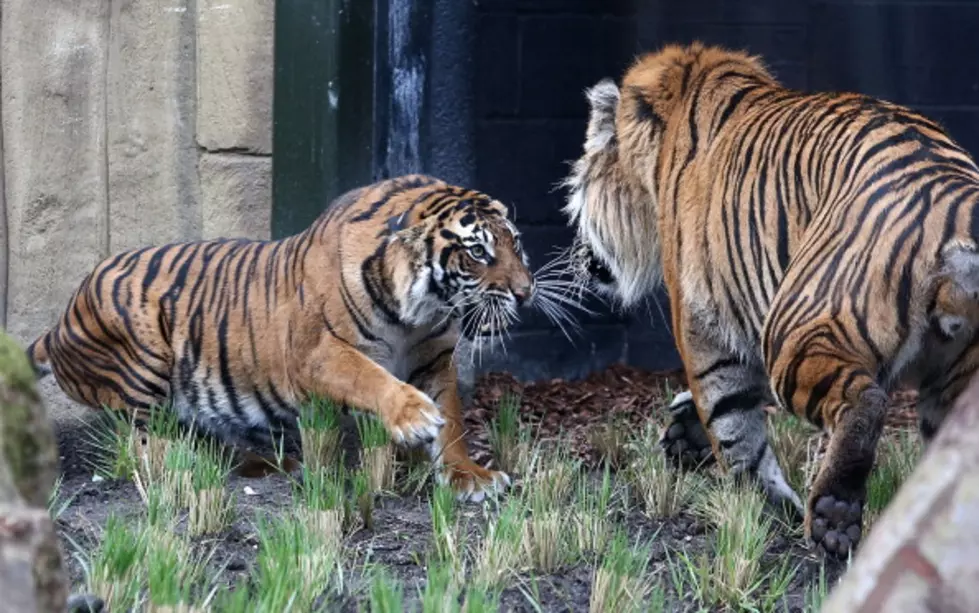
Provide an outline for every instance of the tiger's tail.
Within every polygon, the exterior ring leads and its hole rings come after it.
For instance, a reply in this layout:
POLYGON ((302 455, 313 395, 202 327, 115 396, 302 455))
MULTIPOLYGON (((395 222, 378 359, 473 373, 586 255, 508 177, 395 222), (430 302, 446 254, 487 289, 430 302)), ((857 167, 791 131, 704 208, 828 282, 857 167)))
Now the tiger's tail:
POLYGON ((52 373, 48 351, 48 345, 51 332, 49 330, 28 346, 26 353, 38 379, 42 379, 52 373))

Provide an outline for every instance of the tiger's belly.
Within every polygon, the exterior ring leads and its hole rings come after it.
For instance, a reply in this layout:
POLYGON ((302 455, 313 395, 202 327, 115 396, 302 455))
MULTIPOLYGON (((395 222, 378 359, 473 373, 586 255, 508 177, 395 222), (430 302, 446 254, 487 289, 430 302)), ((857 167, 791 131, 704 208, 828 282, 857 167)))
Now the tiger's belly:
POLYGON ((202 376, 178 379, 173 387, 172 405, 182 423, 191 424, 204 431, 229 442, 236 442, 242 439, 268 441, 274 433, 284 429, 294 428, 299 411, 299 404, 291 395, 279 390, 272 383, 250 381, 228 386, 220 378, 202 376))

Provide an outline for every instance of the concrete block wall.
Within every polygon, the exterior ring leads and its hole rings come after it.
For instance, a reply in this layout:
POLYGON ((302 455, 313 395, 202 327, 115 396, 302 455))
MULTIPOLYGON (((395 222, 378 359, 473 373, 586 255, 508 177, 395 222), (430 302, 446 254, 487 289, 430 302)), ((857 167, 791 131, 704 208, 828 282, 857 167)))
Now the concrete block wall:
MULTIPOLYGON (((2 213, 0 227, 0 326, 26 344, 58 319, 79 281, 102 258, 126 249, 173 241, 221 236, 268 237, 271 211, 271 132, 273 32, 273 2, 262 0, 0 0, 0 124, 2 128, 2 213)), ((57 416, 77 410, 50 382, 45 388, 46 401, 57 416)))

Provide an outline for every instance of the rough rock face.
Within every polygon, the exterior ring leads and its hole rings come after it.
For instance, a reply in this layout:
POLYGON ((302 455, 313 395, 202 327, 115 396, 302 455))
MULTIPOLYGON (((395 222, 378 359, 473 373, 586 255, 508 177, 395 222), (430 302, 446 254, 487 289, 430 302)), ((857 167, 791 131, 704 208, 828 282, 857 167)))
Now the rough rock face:
POLYGON ((823 613, 866 613, 884 611, 889 613, 932 612, 963 613, 976 610, 979 599, 979 450, 979 378, 975 378, 955 405, 938 435, 915 470, 859 549, 853 563, 822 609, 823 613))
MULTIPOLYGON (((58 320, 77 285, 99 260, 123 250, 177 241, 217 237, 270 237, 274 2, 266 0, 85 0, 0 0, 0 277, 0 326, 22 344, 29 343, 58 320)), ((52 378, 38 385, 52 420, 66 422, 85 416, 86 410, 63 395, 52 378)))
POLYGON ((20 613, 43 613, 65 610, 68 592, 58 540, 47 509, 47 501, 56 480, 58 460, 54 435, 34 383, 34 374, 22 349, 6 333, 0 332, 0 595, 0 611, 16 611, 20 613))

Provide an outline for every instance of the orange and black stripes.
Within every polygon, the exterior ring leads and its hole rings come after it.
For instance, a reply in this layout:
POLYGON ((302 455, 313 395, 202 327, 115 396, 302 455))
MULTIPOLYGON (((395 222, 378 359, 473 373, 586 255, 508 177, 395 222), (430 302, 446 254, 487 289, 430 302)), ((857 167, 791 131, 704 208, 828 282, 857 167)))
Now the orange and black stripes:
POLYGON ((581 265, 599 289, 633 305, 662 278, 669 292, 674 331, 691 390, 675 409, 685 431, 692 428, 689 412, 695 410, 716 454, 733 470, 757 476, 772 499, 797 503, 767 444, 762 406, 776 402, 833 433, 828 455, 812 489, 806 527, 817 512, 815 503, 847 505, 851 524, 824 529, 837 519, 822 517, 817 539, 844 554, 849 546, 837 537, 848 530, 859 536, 859 512, 889 390, 902 383, 921 387, 922 433, 929 439, 952 401, 979 363, 979 169, 971 157, 933 121, 907 108, 856 93, 806 93, 782 87, 757 58, 740 52, 695 44, 669 47, 636 60, 617 85, 606 79, 588 91, 591 109, 584 151, 565 184, 572 188, 566 211, 577 226, 581 265))
MULTIPOLYGON (((526 272, 507 259, 501 267, 475 267, 460 254, 473 231, 505 248, 516 244, 503 206, 482 193, 446 184, 432 177, 418 175, 397 178, 350 191, 336 200, 306 231, 278 241, 218 239, 144 248, 116 254, 98 265, 80 284, 59 322, 30 346, 30 354, 40 375, 49 368, 64 391, 76 401, 96 408, 141 409, 168 404, 184 419, 227 439, 250 434, 295 415, 298 404, 312 392, 298 377, 307 354, 324 343, 338 343, 353 350, 388 356, 408 352, 401 338, 420 322, 404 320, 405 315, 432 316, 410 301, 449 300, 458 285, 476 286, 497 274, 505 283, 526 272), (406 291, 420 274, 432 276, 421 295, 406 291)), ((451 365, 451 352, 441 348, 428 358, 422 350, 410 375, 423 384, 451 365)), ((423 342, 454 347, 460 320, 446 315, 452 304, 438 311, 438 324, 422 336, 423 342)))

